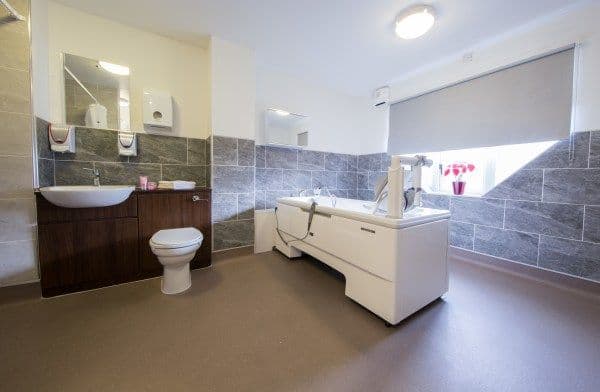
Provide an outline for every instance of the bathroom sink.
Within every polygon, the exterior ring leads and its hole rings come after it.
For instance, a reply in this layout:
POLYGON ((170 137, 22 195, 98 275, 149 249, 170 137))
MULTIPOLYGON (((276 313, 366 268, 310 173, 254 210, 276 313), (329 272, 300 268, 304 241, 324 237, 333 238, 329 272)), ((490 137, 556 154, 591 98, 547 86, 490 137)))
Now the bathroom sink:
POLYGON ((115 205, 120 203, 126 200, 135 188, 134 186, 120 185, 109 185, 105 186, 53 186, 40 188, 40 191, 44 198, 53 204, 61 207, 70 208, 80 208, 103 207, 115 205))

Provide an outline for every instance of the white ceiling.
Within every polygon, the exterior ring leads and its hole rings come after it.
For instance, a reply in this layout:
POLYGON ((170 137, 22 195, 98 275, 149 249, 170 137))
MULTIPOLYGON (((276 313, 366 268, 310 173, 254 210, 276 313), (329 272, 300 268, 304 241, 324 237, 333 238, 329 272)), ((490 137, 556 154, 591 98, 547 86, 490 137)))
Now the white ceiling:
POLYGON ((255 49, 259 65, 281 71, 293 76, 328 86, 353 95, 369 95, 373 89, 438 60, 451 55, 545 15, 578 2, 574 0, 436 0, 424 2, 435 7, 438 17, 433 29, 423 37, 410 41, 401 40, 394 35, 394 18, 402 9, 419 2, 402 0, 122 0, 57 0, 61 3, 132 26, 195 44, 204 44, 209 34, 255 49))

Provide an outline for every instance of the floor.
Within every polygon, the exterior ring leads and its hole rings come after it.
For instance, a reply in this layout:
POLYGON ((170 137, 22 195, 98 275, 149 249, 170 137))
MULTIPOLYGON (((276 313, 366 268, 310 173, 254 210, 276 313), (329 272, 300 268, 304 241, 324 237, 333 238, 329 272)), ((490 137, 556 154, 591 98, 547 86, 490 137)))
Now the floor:
POLYGON ((600 387, 600 301, 465 262, 451 262, 450 293, 394 328, 386 328, 383 321, 344 296, 342 278, 309 258, 290 262, 277 253, 233 257, 216 263, 212 268, 193 272, 193 289, 181 296, 163 296, 157 279, 45 300, 34 299, 0 305, 0 389, 8 391, 543 391, 598 391, 600 387))

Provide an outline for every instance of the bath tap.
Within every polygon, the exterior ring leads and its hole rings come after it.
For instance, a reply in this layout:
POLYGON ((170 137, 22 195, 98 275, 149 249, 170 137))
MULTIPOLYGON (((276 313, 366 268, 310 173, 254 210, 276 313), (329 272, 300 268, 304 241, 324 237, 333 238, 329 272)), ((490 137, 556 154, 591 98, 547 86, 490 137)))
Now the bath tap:
MULTIPOLYGON (((324 187, 324 189, 330 200, 332 207, 335 207, 337 203, 337 198, 335 194, 331 193, 329 189, 326 187, 324 187)), ((322 189, 321 187, 316 187, 313 191, 315 196, 318 198, 320 196, 322 189)))
POLYGON ((94 186, 100 187, 100 174, 98 169, 96 168, 84 168, 82 169, 90 171, 93 173, 94 177, 94 186))

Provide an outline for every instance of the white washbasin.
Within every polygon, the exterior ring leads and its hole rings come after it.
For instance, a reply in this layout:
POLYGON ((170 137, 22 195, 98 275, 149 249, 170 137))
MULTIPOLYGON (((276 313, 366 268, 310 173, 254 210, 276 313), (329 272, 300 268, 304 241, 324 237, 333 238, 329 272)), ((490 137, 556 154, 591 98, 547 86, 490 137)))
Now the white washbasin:
POLYGON ((70 208, 79 208, 102 207, 115 205, 125 201, 134 190, 135 186, 119 185, 107 185, 105 186, 53 186, 40 188, 40 191, 44 198, 53 204, 61 207, 70 208))

